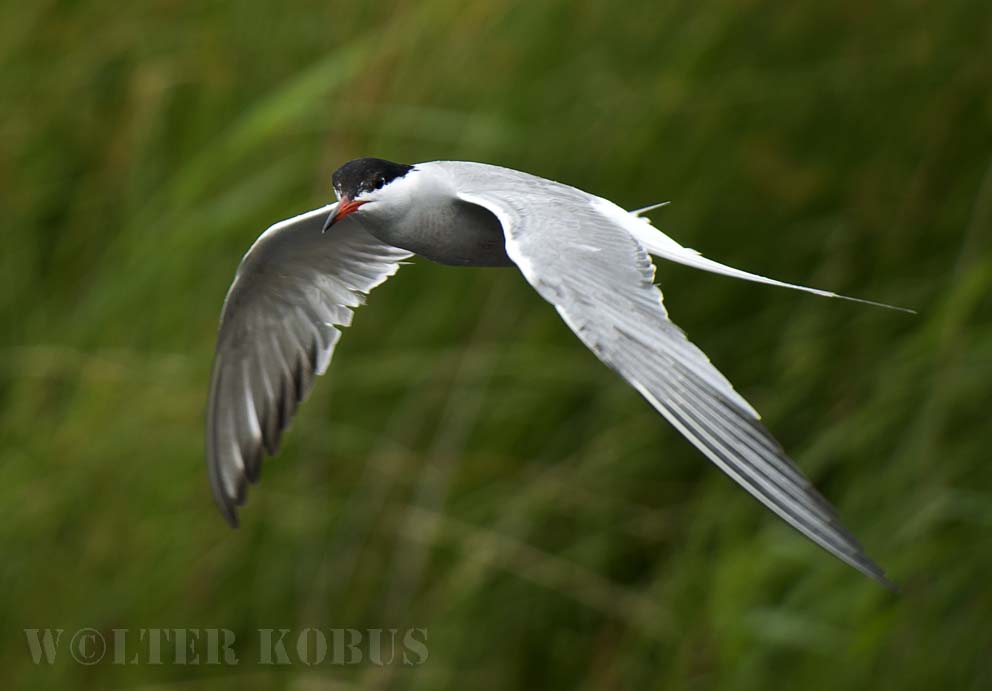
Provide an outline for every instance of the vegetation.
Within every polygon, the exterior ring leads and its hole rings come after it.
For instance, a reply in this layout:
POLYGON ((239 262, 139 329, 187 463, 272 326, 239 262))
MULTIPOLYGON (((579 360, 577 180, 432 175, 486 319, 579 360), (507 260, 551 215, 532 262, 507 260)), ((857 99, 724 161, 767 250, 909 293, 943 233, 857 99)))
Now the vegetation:
POLYGON ((0 623, 0 676, 6 689, 358 689, 976 689, 992 687, 990 388, 992 377, 992 10, 973 0, 816 3, 638 2, 134 3, 89 1, 0 3, 0 318, 0 623), (331 200, 329 174, 340 163, 365 154, 412 162, 448 158, 495 162, 573 184, 632 208, 671 198, 654 222, 674 237, 721 261, 772 276, 919 309, 915 317, 738 282, 665 264, 657 272, 671 313, 752 403, 903 591, 895 596, 806 542, 724 477, 583 347, 514 270, 457 270, 418 261, 372 295, 241 513, 242 528, 232 533, 211 503, 203 461, 202 420, 219 307, 241 255, 265 225, 331 200), (52 665, 32 663, 23 629, 76 629, 228 628, 239 637, 239 665, 79 664, 63 653, 52 665), (420 666, 259 664, 259 628, 428 628, 429 660, 420 666))

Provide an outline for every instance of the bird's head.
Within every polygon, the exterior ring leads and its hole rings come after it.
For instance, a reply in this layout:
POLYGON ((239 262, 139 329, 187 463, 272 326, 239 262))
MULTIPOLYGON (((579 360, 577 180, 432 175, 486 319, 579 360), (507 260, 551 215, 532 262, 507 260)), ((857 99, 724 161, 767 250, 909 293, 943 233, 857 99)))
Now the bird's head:
POLYGON ((412 170, 413 166, 375 158, 360 158, 348 162, 333 172, 332 185, 339 202, 337 208, 329 215, 324 227, 325 231, 335 224, 364 207, 360 216, 369 216, 371 220, 385 220, 397 214, 405 208, 409 201, 396 182, 403 179, 412 170))

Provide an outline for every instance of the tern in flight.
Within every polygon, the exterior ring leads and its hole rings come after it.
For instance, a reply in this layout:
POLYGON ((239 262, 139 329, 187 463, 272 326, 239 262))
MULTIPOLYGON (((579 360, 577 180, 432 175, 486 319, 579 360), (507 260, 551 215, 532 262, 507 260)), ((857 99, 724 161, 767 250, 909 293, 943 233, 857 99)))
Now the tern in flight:
POLYGON ((650 255, 711 272, 830 297, 844 297, 830 292, 786 283, 719 264, 672 240, 640 216, 654 207, 628 212, 612 202, 567 185, 502 167, 472 162, 442 161, 405 165, 371 157, 347 162, 332 175, 337 202, 277 223, 266 229, 245 254, 223 305, 206 415, 206 455, 213 496, 227 521, 237 526, 236 507, 244 503, 247 482, 257 482, 264 454, 275 455, 282 433, 318 375, 325 373, 338 339, 367 293, 393 275, 414 253, 440 264, 463 266, 514 266, 596 356, 620 375, 707 458, 787 523, 837 558, 886 585, 891 585, 821 496, 761 423, 759 414, 670 319, 653 280, 655 269, 650 255))

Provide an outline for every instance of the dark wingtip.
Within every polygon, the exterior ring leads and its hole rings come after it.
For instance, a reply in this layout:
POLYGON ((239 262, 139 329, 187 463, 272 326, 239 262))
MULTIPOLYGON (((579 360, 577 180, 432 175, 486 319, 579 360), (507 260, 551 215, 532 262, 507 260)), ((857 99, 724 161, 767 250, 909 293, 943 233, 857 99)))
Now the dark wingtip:
POLYGON ((245 499, 245 480, 241 478, 238 484, 238 497, 229 497, 226 493, 217 463, 212 457, 208 456, 208 464, 210 481, 214 502, 222 516, 232 528, 237 528, 239 524, 235 506, 241 505, 245 499))
POLYGON ((239 528, 239 521, 236 510, 233 505, 232 505, 218 501, 218 507, 222 515, 230 527, 233 529, 239 528))
POLYGON ((874 575, 874 579, 883 586, 890 592, 896 595, 900 595, 904 592, 899 585, 888 579, 885 575, 881 573, 874 575))
POLYGON ((245 475, 249 483, 255 484, 259 481, 260 477, 263 458, 262 454, 260 446, 256 448, 254 456, 251 462, 246 464, 246 468, 245 475))
MULTIPOLYGON (((210 477, 214 502, 218 510, 231 528, 239 528, 239 522, 235 507, 240 503, 237 498, 228 497, 223 488, 223 484, 213 463, 210 463, 210 477)), ((242 496, 241 503, 243 500, 244 493, 242 489, 242 496)), ((244 485, 243 481, 239 484, 244 485)))
POLYGON ((888 578, 882 568, 861 551, 848 563, 881 585, 894 594, 901 594, 902 590, 899 586, 888 578))

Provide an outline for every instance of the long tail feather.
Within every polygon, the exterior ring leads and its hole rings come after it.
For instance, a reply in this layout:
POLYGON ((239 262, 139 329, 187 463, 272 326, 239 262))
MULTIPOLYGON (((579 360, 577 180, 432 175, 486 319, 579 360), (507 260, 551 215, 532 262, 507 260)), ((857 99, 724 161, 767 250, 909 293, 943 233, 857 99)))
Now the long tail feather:
POLYGON ((838 294, 833 292, 781 281, 731 267, 709 259, 701 255, 698 251, 682 246, 650 224, 649 220, 638 217, 643 213, 667 204, 667 202, 629 212, 627 217, 629 221, 623 224, 650 254, 678 263, 695 268, 744 280, 802 291, 825 297, 835 298, 868 305, 912 314, 916 314, 916 310, 874 301, 838 294))

